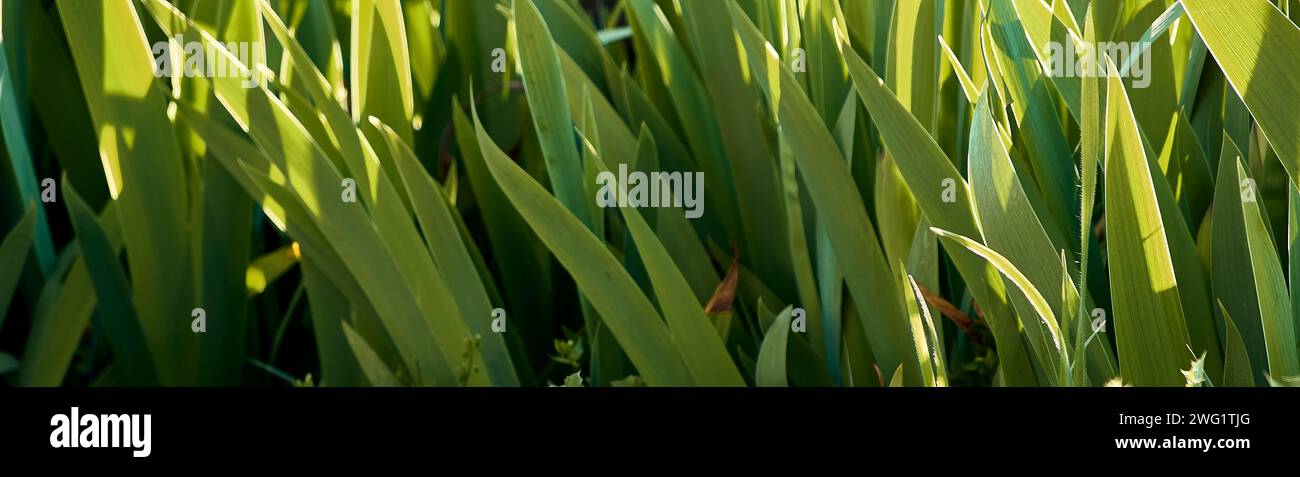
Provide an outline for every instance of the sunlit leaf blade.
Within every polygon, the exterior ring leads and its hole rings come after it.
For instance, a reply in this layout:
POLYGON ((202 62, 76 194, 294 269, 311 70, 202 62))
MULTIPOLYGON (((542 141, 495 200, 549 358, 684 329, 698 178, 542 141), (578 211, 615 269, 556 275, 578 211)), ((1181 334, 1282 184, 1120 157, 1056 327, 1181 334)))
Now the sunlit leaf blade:
POLYGON ((1300 373, 1290 302, 1280 260, 1268 230, 1261 207, 1262 193, 1255 181, 1247 176, 1235 144, 1225 137, 1224 156, 1220 158, 1214 222, 1214 250, 1215 292, 1225 311, 1234 317, 1254 369, 1255 382, 1261 385, 1267 382, 1266 375, 1288 376, 1300 373))
POLYGON ((155 64, 134 3, 128 0, 97 0, 88 2, 61 0, 58 5, 89 110, 98 132, 99 150, 112 197, 117 200, 132 281, 133 299, 145 336, 154 352, 169 359, 157 362, 159 379, 168 383, 184 384, 194 380, 196 337, 187 327, 173 325, 184 321, 194 307, 191 294, 175 288, 190 281, 190 261, 187 248, 174 245, 188 240, 184 215, 188 208, 185 174, 175 134, 161 133, 173 130, 166 114, 166 95, 154 74, 155 64), (114 51, 109 62, 103 39, 113 38, 114 51))
MULTIPOLYGON (((1079 279, 1077 283, 1080 299, 1073 329, 1075 359, 1072 379, 1076 385, 1082 385, 1084 373, 1088 368, 1086 354, 1080 353, 1085 344, 1089 317, 1088 298, 1090 245, 1095 239, 1092 229, 1099 168, 1104 162, 1105 147, 1103 139, 1106 128, 1105 90, 1099 77, 1093 76, 1082 78, 1080 110, 1080 166, 1081 188, 1080 212, 1081 216, 1079 234, 1080 246, 1079 279)), ((1094 43, 1098 40, 1094 9, 1088 8, 1085 14, 1084 36, 1085 42, 1094 43)))
POLYGON ((916 0, 895 3, 888 45, 887 72, 887 84, 905 108, 913 115, 926 131, 933 131, 938 125, 940 47, 937 39, 942 31, 943 19, 942 0, 916 0))
POLYGON ((928 305, 914 279, 906 273, 906 268, 900 264, 902 284, 906 295, 904 299, 909 319, 909 325, 914 345, 914 350, 920 363, 922 380, 919 385, 929 387, 942 387, 947 385, 947 377, 944 369, 942 348, 935 335, 934 328, 928 305))
POLYGON ((874 208, 876 213, 881 244, 887 260, 894 264, 905 259, 911 247, 911 241, 922 214, 913 193, 898 166, 898 162, 890 154, 881 156, 875 171, 874 198, 874 208))
POLYGON ((954 70, 965 97, 972 104, 976 102, 980 93, 981 88, 977 87, 961 63, 959 59, 945 40, 940 36, 939 42, 946 59, 948 60, 954 70))
POLYGON ((246 269, 244 280, 247 291, 250 296, 262 293, 269 285, 282 276, 301 260, 298 246, 291 244, 265 254, 253 260, 246 269))
MULTIPOLYGON (((205 326, 203 337, 198 343, 198 382, 233 386, 240 383, 243 372, 248 369, 247 361, 237 358, 246 355, 248 302, 246 271, 252 250, 253 202, 228 170, 209 161, 207 157, 208 145, 185 124, 177 124, 181 155, 193 163, 213 166, 197 168, 189 175, 190 185, 203 193, 190 195, 189 227, 197 247, 194 256, 195 305, 212 317, 205 326)), ((266 56, 260 14, 255 0, 236 0, 228 2, 208 2, 194 5, 191 12, 196 22, 205 26, 242 54, 250 64, 264 65, 266 56)), ((229 125, 230 121, 211 96, 211 84, 203 79, 174 75, 169 81, 177 107, 182 104, 214 121, 229 125)), ((170 45, 178 49, 186 47, 179 35, 170 45)), ((153 49, 151 53, 162 53, 162 49, 153 49)), ((204 67, 213 63, 205 60, 204 67)))
POLYGON ((1109 259, 1114 326, 1121 373, 1124 382, 1139 386, 1182 386, 1184 381, 1180 371, 1185 365, 1190 342, 1176 278, 1147 155, 1125 89, 1117 75, 1108 77, 1108 94, 1105 166, 1105 200, 1107 224, 1107 248, 1109 259))
POLYGON ((930 229, 943 240, 964 248, 987 261, 1012 283, 1028 302, 1038 322, 1044 329, 1043 335, 1038 339, 1028 340, 1040 360, 1040 364, 1050 383, 1054 385, 1063 384, 1068 374, 1068 353, 1064 346, 1062 334, 1051 306, 1025 275, 1003 256, 991 249, 967 237, 935 227, 930 229))
MULTIPOLYGON (((1079 298, 1072 278, 1061 268, 1058 258, 1058 248, 1037 218, 1014 165, 997 134, 989 108, 989 93, 980 98, 973 120, 969 163, 971 187, 983 227, 986 246, 1002 254, 1024 272, 1037 290, 1057 290, 1064 279, 1068 284, 1067 303, 1076 303, 1079 298)), ((1097 339, 1088 349, 1097 381, 1104 382, 1114 376, 1116 370, 1107 343, 1097 339)), ((1012 299, 1020 313, 1021 321, 1026 337, 1031 343, 1044 340, 1050 334, 1041 322, 1022 318, 1032 314, 1025 302, 1012 299)), ((1057 326, 1064 327, 1073 322, 1063 316, 1057 326)), ((1051 356, 1045 358, 1044 364, 1054 362, 1051 356)))
MULTIPOLYGON (((334 250, 374 308, 384 327, 394 339, 409 368, 421 374, 411 381, 417 384, 454 384, 453 365, 463 360, 472 339, 462 320, 439 318, 460 316, 447 288, 424 247, 396 188, 383 170, 375 170, 374 148, 362 148, 365 156, 351 158, 350 172, 366 169, 366 177, 345 176, 282 101, 263 88, 245 88, 237 81, 219 77, 212 79, 218 98, 275 168, 283 171, 282 186, 256 167, 244 171, 281 205, 299 204, 299 220, 314 222, 327 244, 321 247, 334 250), (344 179, 357 179, 358 193, 371 208, 362 207, 362 202, 347 202, 338 195, 344 179), (427 345, 430 338, 438 344, 434 348, 427 345)), ((151 0, 152 12, 163 18, 185 18, 161 0, 151 0)), ((240 60, 206 35, 199 35, 212 51, 238 65, 240 60)), ((471 368, 468 384, 486 383, 486 374, 471 368)))
POLYGON ((351 48, 352 66, 351 90, 353 120, 360 123, 364 118, 373 116, 392 126, 405 141, 413 139, 410 126, 414 108, 414 98, 408 42, 401 4, 398 0, 352 0, 351 48))
MULTIPOLYGON (((1271 2, 1264 0, 1183 0, 1188 16, 1231 85, 1245 103, 1273 146, 1294 183, 1300 186, 1300 108, 1292 107, 1300 93, 1300 77, 1295 74, 1294 65, 1300 64, 1300 29, 1271 2)), ((1206 141, 1218 138, 1201 138, 1206 141)))

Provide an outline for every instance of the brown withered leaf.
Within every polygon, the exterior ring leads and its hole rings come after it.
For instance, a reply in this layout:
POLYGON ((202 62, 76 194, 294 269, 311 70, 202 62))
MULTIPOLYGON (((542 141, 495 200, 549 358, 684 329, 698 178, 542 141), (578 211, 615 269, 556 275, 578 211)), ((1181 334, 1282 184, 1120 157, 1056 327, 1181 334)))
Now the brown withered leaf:
POLYGON ((719 283, 705 308, 706 315, 711 316, 719 312, 730 311, 734 302, 738 285, 739 271, 739 255, 733 248, 733 258, 728 271, 723 280, 719 283))
POLYGON ((948 301, 922 285, 917 284, 923 296, 929 304, 939 310, 942 315, 946 317, 956 325, 976 343, 983 344, 983 337, 978 332, 974 330, 975 321, 948 301))

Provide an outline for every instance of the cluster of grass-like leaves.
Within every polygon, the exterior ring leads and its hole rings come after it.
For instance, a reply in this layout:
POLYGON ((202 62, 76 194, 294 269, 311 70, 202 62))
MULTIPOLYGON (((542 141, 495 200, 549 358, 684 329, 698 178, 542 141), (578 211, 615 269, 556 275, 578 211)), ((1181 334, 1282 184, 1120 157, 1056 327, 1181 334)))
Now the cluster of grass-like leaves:
POLYGON ((1300 377, 1300 107, 1300 29, 1288 0, 619 0, 594 4, 572 0, 0 0, 0 106, 6 231, 0 254, 0 374, 13 384, 232 385, 262 382, 268 373, 300 385, 766 385, 923 386, 1278 385, 1300 377), (622 166, 634 171, 703 172, 705 215, 692 221, 676 208, 599 208, 597 175, 622 166), (1049 45, 1115 43, 1143 44, 1137 57, 1097 57, 1108 74, 1051 76, 1049 45), (154 44, 196 42, 241 74, 157 77, 154 44), (285 359, 282 345, 307 358, 285 359), (229 48, 252 44, 251 56, 229 48))

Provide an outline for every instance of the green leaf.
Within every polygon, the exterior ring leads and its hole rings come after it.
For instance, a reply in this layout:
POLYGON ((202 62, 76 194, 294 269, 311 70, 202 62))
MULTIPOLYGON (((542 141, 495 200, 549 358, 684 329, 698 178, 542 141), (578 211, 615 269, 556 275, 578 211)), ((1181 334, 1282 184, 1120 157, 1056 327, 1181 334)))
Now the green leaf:
MULTIPOLYGON (((816 340, 817 330, 821 328, 823 335, 820 343, 813 343, 820 349, 825 350, 822 354, 833 371, 838 363, 839 346, 838 319, 841 307, 838 299, 843 294, 843 275, 838 273, 829 241, 819 240, 818 249, 827 252, 817 255, 819 271, 823 274, 820 281, 814 279, 812 258, 806 233, 804 214, 794 152, 790 148, 788 142, 783 137, 779 143, 784 205, 787 223, 786 230, 798 296, 803 308, 814 318, 813 323, 826 322, 821 326, 810 326, 816 340), (824 306, 819 292, 829 298, 824 306)), ((825 232, 818 232, 818 239, 825 239, 825 232)))
POLYGON ((899 368, 895 370, 889 383, 889 387, 904 387, 904 375, 901 363, 899 368))
MULTIPOLYGON (((568 2, 547 1, 535 2, 534 4, 547 24, 556 46, 556 52, 571 57, 584 73, 591 78, 599 91, 609 92, 606 81, 615 66, 607 50, 601 47, 601 39, 592 22, 586 15, 580 5, 568 2)), ((628 36, 632 36, 630 28, 624 27, 628 36)))
POLYGON ((594 133, 584 132, 594 143, 599 145, 606 156, 620 158, 635 158, 637 150, 637 138, 629 128, 617 111, 603 95, 599 94, 598 86, 568 54, 561 50, 557 50, 564 75, 569 111, 575 123, 591 122, 590 129, 597 129, 594 133), (589 105, 592 117, 590 121, 585 121, 583 117, 589 105))
MULTIPOLYGON (((98 312, 94 314, 94 326, 106 335, 113 351, 118 377, 126 384, 138 386, 157 385, 159 381, 154 362, 170 358, 162 354, 152 356, 131 299, 131 289, 124 272, 105 232, 100 226, 93 213, 64 177, 62 185, 69 215, 77 234, 79 246, 98 299, 98 312)), ((188 328, 184 315, 170 321, 175 326, 188 328)))
POLYGON ((940 51, 938 39, 943 27, 943 0, 916 0, 895 3, 888 45, 887 74, 887 84, 905 108, 913 115, 926 131, 933 131, 937 128, 940 105, 939 97, 940 51))
POLYGON ((21 368, 20 362, 13 356, 6 353, 0 352, 0 375, 8 374, 21 368))
POLYGON ((1002 255, 967 237, 935 227, 930 229, 942 239, 966 249, 985 260, 1011 281, 1029 303, 1033 313, 1037 315, 1037 324, 1045 329, 1042 336, 1037 339, 1028 340, 1039 359, 1040 365, 1052 385, 1064 385, 1068 375, 1068 351, 1064 348, 1063 337, 1056 318, 1051 306, 1026 276, 1002 255))
MULTIPOLYGON (((13 76, 9 70, 9 61, 6 54, 8 46, 0 40, 0 142, 7 146, 7 155, 22 203, 34 203, 40 200, 39 183, 33 168, 33 161, 23 127, 13 76)), ((49 273, 54 261, 54 252, 47 220, 43 209, 28 210, 33 213, 35 222, 31 225, 34 237, 36 259, 42 273, 49 273)), ((7 299, 0 301, 0 305, 7 305, 7 299)), ((6 309, 0 306, 0 314, 6 309)))
POLYGON ((1300 29, 1271 2, 1264 0, 1182 0, 1188 16, 1226 76, 1233 89, 1242 99, 1275 149, 1294 184, 1300 186, 1300 108, 1294 108, 1295 98, 1300 97, 1300 76, 1295 75, 1294 65, 1300 64, 1300 29))
MULTIPOLYGON (((1066 42, 1080 39, 1083 35, 1074 18, 1068 15, 1062 1, 1042 2, 1031 0, 1012 0, 1016 21, 1005 27, 1008 33, 1023 35, 1027 42, 1016 46, 1017 40, 1005 42, 1004 50, 1013 51, 1020 48, 1030 48, 1011 54, 1014 59, 1021 53, 1033 54, 1032 58, 1049 69, 1053 65, 1048 41, 1062 45, 1066 42), (1057 8, 1048 8, 1049 4, 1053 5, 1057 8)), ((1049 81, 1061 96, 1071 115, 1076 119, 1080 118, 1080 75, 1056 75, 1048 74, 1041 77, 1046 81, 1049 81)), ((1003 4, 994 6, 1001 9, 1003 4)))
POLYGON ((762 341, 756 365, 756 382, 759 387, 788 387, 787 374, 787 344, 790 330, 793 307, 788 307, 780 313, 767 331, 762 341))
POLYGON ((1159 207, 1148 157, 1126 92, 1120 79, 1113 75, 1108 78, 1108 122, 1106 134, 1105 183, 1106 198, 1107 248, 1110 267, 1114 325, 1121 372, 1124 382, 1139 386, 1182 386, 1185 382, 1180 374, 1190 342, 1177 280, 1162 215, 1168 212, 1159 207))
POLYGON ((406 142, 412 141, 411 122, 414 109, 414 97, 411 69, 411 58, 401 4, 398 0, 353 0, 352 5, 351 43, 351 92, 353 121, 359 123, 365 118, 373 116, 393 127, 406 142))
MULTIPOLYGON (((190 178, 190 188, 202 192, 191 195, 189 219, 194 244, 194 284, 196 292, 196 306, 201 306, 212 317, 198 346, 198 382, 213 385, 238 385, 247 366, 245 348, 248 326, 247 268, 252 251, 252 202, 230 171, 206 159, 208 146, 184 124, 176 124, 182 155, 195 164, 212 167, 196 167, 190 178)), ((204 2, 191 9, 196 22, 207 26, 227 44, 247 44, 248 60, 253 64, 265 64, 265 42, 256 0, 236 0, 225 2, 204 2)), ((170 82, 178 104, 184 104, 214 120, 227 124, 234 124, 211 98, 211 84, 203 79, 178 77, 170 82)))
POLYGON ((573 276, 579 289, 588 299, 649 385, 689 385, 693 381, 667 329, 649 301, 615 258, 575 215, 567 210, 539 184, 505 155, 484 130, 475 109, 474 118, 478 142, 488 168, 506 196, 559 261, 573 276))
POLYGON ((357 361, 371 386, 376 387, 393 387, 401 385, 397 379, 370 345, 344 321, 342 328, 347 341, 355 354, 357 361))
POLYGON ((875 179, 874 203, 882 247, 888 260, 894 263, 905 259, 910 251, 913 237, 920 221, 921 211, 917 205, 917 200, 901 173, 898 162, 890 154, 884 154, 877 163, 875 179))
POLYGON ((357 386, 365 383, 366 379, 349 342, 343 327, 352 312, 345 294, 330 283, 311 256, 303 257, 301 269, 310 309, 311 322, 321 369, 321 384, 333 386, 357 386))
POLYGON ((381 124, 381 128, 394 155, 395 161, 423 232, 428 249, 446 280, 472 333, 482 338, 484 364, 494 384, 505 386, 517 386, 519 382, 502 334, 492 331, 493 311, 496 307, 491 304, 475 265, 457 230, 452 211, 441 189, 422 167, 412 151, 402 142, 395 131, 381 124))
MULTIPOLYGON (((1300 190, 1293 186, 1288 185, 1288 235, 1287 239, 1288 259, 1287 265, 1288 283, 1293 284, 1300 284, 1300 244, 1300 190)), ((1300 286, 1291 285, 1290 290, 1290 295, 1292 315, 1292 321, 1296 327, 1300 329, 1300 286)))
POLYGON ((244 281, 249 296, 254 296, 263 292, 266 288, 300 261, 300 254, 297 247, 291 244, 265 254, 253 260, 246 269, 244 281))
POLYGON ((965 98, 968 102, 973 104, 977 102, 982 88, 976 86, 956 55, 941 35, 939 41, 941 48, 952 67, 958 80, 965 98))
POLYGON ((614 28, 598 31, 598 39, 601 45, 608 45, 626 40, 632 36, 632 30, 628 27, 622 27, 618 28, 614 28))
MULTIPOLYGON (((76 68, 60 27, 57 23, 58 10, 29 9, 23 22, 31 43, 42 45, 41 55, 28 55, 29 67, 28 76, 42 79, 27 84, 32 104, 47 134, 47 144, 52 148, 60 166, 92 207, 102 207, 109 195, 104 172, 97 149, 96 130, 92 124, 84 94, 81 90, 76 68)), ((5 7, 20 6, 27 2, 6 2, 5 7)))
MULTIPOLYGON (((338 256, 375 309, 386 331, 392 337, 408 368, 419 373, 415 380, 416 384, 450 385, 455 382, 449 363, 460 359, 459 355, 448 356, 446 347, 460 342, 462 347, 467 334, 452 333, 440 338, 434 337, 417 303, 401 280, 401 273, 388 257, 373 246, 382 242, 371 225, 361 226, 350 232, 345 232, 340 222, 348 220, 347 208, 335 208, 335 213, 318 215, 341 221, 321 220, 321 230, 332 248, 339 251, 338 256), (430 342, 436 342, 443 346, 429 347, 430 342)), ((244 173, 267 194, 286 207, 290 224, 304 222, 314 216, 310 210, 293 197, 290 191, 270 178, 245 165, 244 173)), ((296 234, 292 227, 289 234, 304 244, 316 242, 310 235, 296 234)), ((437 323, 451 325, 454 320, 440 319, 437 323)), ((327 198, 320 204, 342 204, 327 198)))
POLYGON ((1256 384, 1266 384, 1266 374, 1285 376, 1300 374, 1300 364, 1297 359, 1296 338, 1290 307, 1290 300, 1280 260, 1268 230, 1260 203, 1264 199, 1257 183, 1247 175, 1235 144, 1226 138, 1219 164, 1219 174, 1214 211, 1214 271, 1216 296, 1226 311, 1235 317, 1251 363, 1255 365, 1254 374, 1256 384))
POLYGON ((1216 303, 1224 319, 1225 327, 1225 341, 1224 386, 1231 387, 1253 387, 1256 383, 1252 364, 1243 338, 1223 303, 1220 301, 1216 303))
MULTIPOLYGON (((48 280, 41 292, 33 317, 32 326, 22 360, 23 368, 18 383, 24 386, 56 386, 61 384, 95 310, 97 301, 85 258, 75 246, 64 254, 75 259, 63 280, 48 280)), ((115 255, 120 253, 123 247, 116 202, 108 202, 99 219, 115 255)))
POLYGON ((9 305, 24 269, 24 264, 33 244, 33 229, 36 217, 36 206, 33 202, 27 204, 26 211, 21 220, 9 231, 0 244, 0 328, 2 328, 9 305))
MULTIPOLYGON (((453 99, 453 122, 461 155, 461 160, 479 209, 498 274, 510 273, 536 277, 551 277, 551 263, 544 247, 501 190, 486 165, 478 144, 473 125, 462 110, 459 101, 453 99)), ((530 310, 529 320, 523 323, 515 322, 519 329, 530 336, 544 335, 551 332, 552 280, 504 280, 503 288, 510 308, 530 310)))
MULTIPOLYGON (((1082 79, 1080 111, 1081 187, 1080 211, 1081 215, 1079 232, 1080 254, 1078 289, 1079 293, 1078 311, 1074 328, 1075 343, 1074 347, 1075 359, 1072 379, 1074 385, 1083 385, 1085 372, 1089 369, 1084 351, 1090 313, 1088 305, 1088 279, 1090 252, 1090 245, 1095 239, 1092 229, 1099 166, 1104 163, 1105 145, 1103 139, 1106 128, 1105 92, 1098 77, 1094 75, 1082 79)), ((1097 32, 1093 8, 1088 8, 1085 13, 1084 40, 1089 44, 1096 44, 1097 32)), ((1109 339, 1100 343, 1104 349, 1109 350, 1109 339)), ((1103 383, 1114 377, 1113 364, 1110 375, 1103 383)))
POLYGON ((912 276, 907 274, 905 266, 899 263, 903 287, 906 291, 904 300, 907 308, 911 333, 917 358, 921 366, 922 386, 931 387, 947 387, 947 374, 944 367, 945 356, 943 355, 942 344, 937 337, 928 305, 920 289, 912 276))
POLYGON ((1159 16, 1137 42, 1141 47, 1136 54, 1132 54, 1120 67, 1119 71, 1120 77, 1128 77, 1132 67, 1141 59, 1143 54, 1150 52, 1151 45, 1174 25, 1177 21, 1181 19, 1185 11, 1182 2, 1175 2, 1159 16))
MULTIPOLYGON (((448 54, 444 40, 437 30, 438 25, 432 20, 437 14, 442 22, 441 13, 437 11, 434 0, 415 0, 401 3, 404 25, 408 40, 407 45, 413 88, 413 100, 415 108, 413 122, 419 117, 418 123, 423 127, 424 116, 444 116, 445 111, 429 111, 430 105, 436 104, 434 94, 441 96, 438 100, 445 101, 450 98, 446 91, 435 91, 437 78, 448 54)), ((434 125, 439 123, 430 121, 434 125)))
POLYGON ((573 135, 573 123, 565 94, 565 82, 553 39, 546 23, 532 0, 514 0, 515 29, 529 108, 535 126, 552 187, 559 201, 582 222, 590 227, 594 221, 587 209, 589 203, 584 192, 582 167, 573 135))
MULTIPOLYGON (((685 363, 694 377, 697 384, 705 386, 744 386, 745 382, 726 351, 724 341, 718 336, 703 308, 693 295, 688 283, 646 221, 635 208, 619 208, 639 251, 674 342, 679 348, 685 363)), ((652 137, 643 129, 637 163, 641 163, 656 151, 652 137)))

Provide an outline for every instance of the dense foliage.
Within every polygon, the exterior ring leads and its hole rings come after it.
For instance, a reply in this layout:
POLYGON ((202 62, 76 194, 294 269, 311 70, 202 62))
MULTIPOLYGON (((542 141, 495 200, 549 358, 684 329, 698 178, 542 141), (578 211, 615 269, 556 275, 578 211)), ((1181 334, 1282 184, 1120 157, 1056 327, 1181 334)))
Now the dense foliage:
POLYGON ((1243 386, 1291 384, 1300 376, 1300 106, 1300 13, 1283 0, 324 0, 0 0, 0 198, 0 313, 0 379, 13 385, 354 385, 1243 386))

